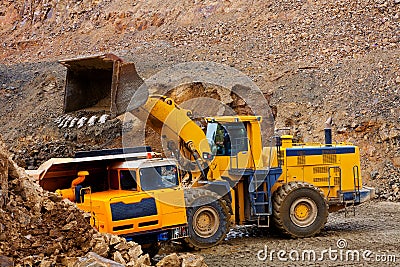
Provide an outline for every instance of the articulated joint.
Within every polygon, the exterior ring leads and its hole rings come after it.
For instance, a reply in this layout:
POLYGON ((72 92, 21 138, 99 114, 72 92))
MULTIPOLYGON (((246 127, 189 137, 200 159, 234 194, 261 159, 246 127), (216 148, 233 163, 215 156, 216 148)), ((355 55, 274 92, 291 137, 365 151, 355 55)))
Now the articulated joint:
POLYGON ((188 148, 192 153, 194 158, 196 159, 194 160, 198 160, 200 158, 199 154, 196 149, 193 143, 193 141, 188 141, 186 144, 188 148))

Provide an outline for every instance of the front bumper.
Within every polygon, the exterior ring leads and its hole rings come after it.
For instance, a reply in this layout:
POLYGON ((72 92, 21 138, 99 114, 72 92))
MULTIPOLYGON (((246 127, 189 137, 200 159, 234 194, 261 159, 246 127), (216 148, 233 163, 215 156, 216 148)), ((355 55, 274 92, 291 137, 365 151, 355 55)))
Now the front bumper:
POLYGON ((178 226, 165 229, 161 229, 152 231, 141 232, 132 234, 120 235, 123 237, 128 241, 133 241, 137 243, 142 245, 145 244, 151 244, 163 241, 173 240, 180 239, 186 237, 188 237, 188 229, 187 225, 182 225, 178 226))
POLYGON ((341 198, 342 202, 353 202, 357 205, 372 199, 375 197, 375 188, 365 186, 357 192, 353 191, 347 192, 342 192, 341 194, 341 198))

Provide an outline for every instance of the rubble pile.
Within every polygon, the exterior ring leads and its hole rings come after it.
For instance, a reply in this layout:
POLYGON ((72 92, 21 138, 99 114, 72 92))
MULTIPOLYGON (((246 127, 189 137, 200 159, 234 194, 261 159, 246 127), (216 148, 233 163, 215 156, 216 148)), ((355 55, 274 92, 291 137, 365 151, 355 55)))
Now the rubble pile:
POLYGON ((400 174, 399 176, 400 170, 400 163, 399 158, 395 158, 394 164, 392 161, 388 160, 385 163, 382 171, 377 170, 371 173, 371 178, 374 182, 378 184, 376 191, 376 198, 383 200, 394 201, 400 201, 400 174))
MULTIPOLYGON (((10 159, 4 145, 0 141, 0 266, 47 266, 93 266, 93 263, 97 266, 151 266, 149 254, 143 254, 141 246, 133 242, 128 242, 123 238, 109 234, 100 234, 88 224, 89 216, 77 208, 75 204, 52 193, 44 190, 30 177, 10 159)), ((206 266, 201 257, 197 256, 181 256, 180 261, 174 265, 164 265, 168 266, 180 266, 185 262, 200 262, 200 265, 192 265, 188 264, 184 266, 206 266)), ((158 266, 165 266, 160 262, 158 266)))

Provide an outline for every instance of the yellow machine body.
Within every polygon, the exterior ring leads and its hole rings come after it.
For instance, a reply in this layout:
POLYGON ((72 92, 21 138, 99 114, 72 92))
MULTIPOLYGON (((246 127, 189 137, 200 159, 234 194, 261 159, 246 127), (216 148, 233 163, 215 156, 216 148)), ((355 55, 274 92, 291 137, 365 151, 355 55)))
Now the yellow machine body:
POLYGON ((238 137, 243 143, 243 150, 238 150, 228 155, 220 155, 216 154, 210 166, 218 166, 219 177, 228 177, 236 183, 233 189, 233 195, 236 201, 232 201, 234 215, 232 219, 241 224, 247 221, 250 216, 248 200, 248 185, 243 177, 243 173, 279 167, 282 168, 282 172, 271 190, 271 194, 282 185, 292 182, 304 182, 312 185, 322 190, 331 211, 335 211, 344 207, 348 204, 342 193, 348 192, 352 194, 363 189, 360 168, 360 155, 359 148, 349 143, 330 144, 326 145, 321 143, 301 144, 293 143, 291 135, 284 135, 279 138, 281 143, 277 146, 263 147, 260 132, 260 126, 261 118, 257 116, 225 116, 205 118, 208 123, 215 123, 228 130, 230 124, 235 123, 240 124, 244 134, 238 137))
POLYGON ((349 191, 353 191, 356 189, 362 189, 362 182, 360 170, 360 155, 359 148, 349 143, 343 143, 331 145, 317 144, 292 144, 292 136, 282 136, 282 143, 281 156, 283 173, 281 178, 278 181, 285 183, 293 181, 300 181, 312 184, 322 189, 327 199, 339 199, 340 192, 349 191))

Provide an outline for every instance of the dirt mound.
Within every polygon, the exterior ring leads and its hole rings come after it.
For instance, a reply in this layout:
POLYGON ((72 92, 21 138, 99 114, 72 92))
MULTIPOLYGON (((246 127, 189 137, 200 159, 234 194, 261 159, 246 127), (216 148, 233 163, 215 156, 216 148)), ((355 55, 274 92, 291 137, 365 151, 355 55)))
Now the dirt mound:
POLYGON ((4 147, 1 142, 0 156, 1 166, 0 170, 2 185, 2 199, 0 207, 0 251, 2 255, 13 258, 17 263, 32 264, 32 265, 45 259, 60 263, 65 259, 70 257, 75 258, 84 255, 91 250, 96 247, 96 239, 97 231, 90 226, 82 211, 80 211, 71 201, 63 200, 55 194, 43 190, 38 184, 25 174, 24 170, 18 167, 13 161, 9 159, 4 147))
POLYGON ((40 186, 33 181, 12 161, 8 159, 8 156, 3 147, 0 151, 0 155, 2 163, 0 171, 2 180, 2 194, 3 196, 0 214, 1 221, 0 226, 0 250, 2 255, 16 259, 17 263, 21 263, 25 261, 28 256, 35 255, 36 259, 31 260, 37 260, 52 256, 61 255, 68 257, 82 256, 89 251, 91 238, 95 232, 87 223, 82 213, 73 206, 55 195, 44 191, 40 186))

